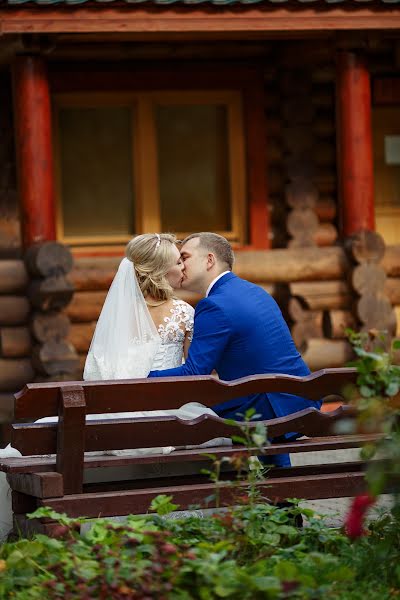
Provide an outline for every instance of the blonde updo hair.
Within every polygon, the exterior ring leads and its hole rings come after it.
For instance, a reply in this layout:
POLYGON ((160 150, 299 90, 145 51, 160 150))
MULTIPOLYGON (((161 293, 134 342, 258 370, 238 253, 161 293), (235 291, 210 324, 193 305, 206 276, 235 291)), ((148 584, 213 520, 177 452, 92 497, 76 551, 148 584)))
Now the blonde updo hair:
POLYGON ((127 258, 133 263, 139 286, 145 298, 149 296, 153 298, 157 301, 162 301, 170 299, 173 295, 173 289, 170 285, 166 277, 167 273, 173 265, 175 260, 175 256, 172 251, 177 239, 173 234, 162 233, 160 234, 144 234, 136 236, 127 244, 126 251, 127 258))

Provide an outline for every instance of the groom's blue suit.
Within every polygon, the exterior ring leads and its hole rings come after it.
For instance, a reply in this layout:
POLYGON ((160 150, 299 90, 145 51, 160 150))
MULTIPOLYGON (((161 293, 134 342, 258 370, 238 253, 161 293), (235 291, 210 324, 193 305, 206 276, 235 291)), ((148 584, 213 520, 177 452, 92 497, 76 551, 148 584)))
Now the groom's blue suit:
MULTIPOLYGON (((213 286, 208 296, 199 302, 195 311, 193 339, 186 362, 181 367, 160 371, 152 371, 149 376, 155 377, 209 374, 215 369, 222 380, 231 380, 255 374, 280 373, 301 376, 308 375, 310 371, 298 352, 279 308, 274 299, 260 287, 242 279, 230 272, 222 276, 213 286)), ((251 407, 264 419, 268 419, 284 416, 308 407, 320 408, 321 403, 288 394, 276 393, 263 393, 233 399, 212 407, 220 417, 238 419, 238 413, 244 414, 251 407)), ((282 455, 281 465, 290 464, 289 460, 282 455)))

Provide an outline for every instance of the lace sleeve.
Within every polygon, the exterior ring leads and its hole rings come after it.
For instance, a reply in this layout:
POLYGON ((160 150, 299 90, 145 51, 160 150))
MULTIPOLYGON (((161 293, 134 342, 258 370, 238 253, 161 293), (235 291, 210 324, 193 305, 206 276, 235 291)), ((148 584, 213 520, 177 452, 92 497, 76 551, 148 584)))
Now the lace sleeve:
POLYGON ((181 305, 182 317, 182 321, 184 324, 185 329, 185 333, 187 333, 189 341, 192 341, 193 336, 194 322, 194 308, 189 304, 183 301, 181 305))
POLYGON ((192 341, 193 337, 194 323, 194 309, 191 305, 187 305, 188 307, 188 313, 189 317, 187 322, 186 323, 186 330, 188 333, 188 337, 189 341, 192 341))

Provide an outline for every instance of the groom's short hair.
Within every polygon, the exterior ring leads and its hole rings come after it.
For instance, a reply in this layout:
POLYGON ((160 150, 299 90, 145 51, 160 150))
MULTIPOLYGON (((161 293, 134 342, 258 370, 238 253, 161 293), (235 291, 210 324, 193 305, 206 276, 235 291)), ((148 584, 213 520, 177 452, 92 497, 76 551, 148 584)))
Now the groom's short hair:
POLYGON ((228 240, 219 234, 209 232, 192 233, 182 241, 181 246, 182 246, 190 240, 197 238, 199 239, 199 247, 213 253, 216 257, 218 261, 226 264, 230 270, 232 270, 235 258, 233 250, 228 240))

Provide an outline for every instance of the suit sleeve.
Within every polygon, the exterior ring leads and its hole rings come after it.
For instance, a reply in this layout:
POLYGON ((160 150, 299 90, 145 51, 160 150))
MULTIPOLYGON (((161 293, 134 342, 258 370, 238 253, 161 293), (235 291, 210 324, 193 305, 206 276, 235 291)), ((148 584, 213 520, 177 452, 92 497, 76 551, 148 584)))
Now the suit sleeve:
POLYGON ((151 371, 148 377, 186 376, 184 375, 203 375, 210 374, 216 367, 229 341, 231 330, 227 320, 222 310, 207 299, 205 299, 198 304, 195 312, 193 341, 190 346, 188 356, 186 362, 182 366, 170 369, 159 371, 151 371))

